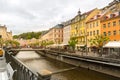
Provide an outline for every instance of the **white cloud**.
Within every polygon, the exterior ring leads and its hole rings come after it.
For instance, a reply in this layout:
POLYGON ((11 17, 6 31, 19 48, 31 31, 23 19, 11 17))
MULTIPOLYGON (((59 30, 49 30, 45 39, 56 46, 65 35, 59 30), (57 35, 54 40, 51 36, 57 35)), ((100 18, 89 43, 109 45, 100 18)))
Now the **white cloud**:
POLYGON ((35 31, 39 31, 43 30, 48 29, 51 27, 52 27, 57 24, 70 19, 74 17, 76 15, 79 7, 82 12, 82 13, 90 10, 97 7, 100 8, 104 7, 106 5, 113 0, 0 0, 0 24, 6 24, 8 26, 9 30, 12 30, 14 34, 18 34, 24 32, 35 31))

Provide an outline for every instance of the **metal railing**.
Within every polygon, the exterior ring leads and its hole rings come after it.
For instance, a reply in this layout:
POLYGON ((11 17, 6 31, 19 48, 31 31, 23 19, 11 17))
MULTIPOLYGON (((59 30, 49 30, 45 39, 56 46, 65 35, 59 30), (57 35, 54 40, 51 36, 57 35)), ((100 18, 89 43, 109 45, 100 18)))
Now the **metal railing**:
POLYGON ((31 70, 18 59, 14 56, 12 55, 13 53, 14 52, 6 51, 5 52, 6 61, 8 64, 9 62, 15 72, 13 76, 13 80, 50 80, 51 76, 52 75, 50 75, 46 77, 40 76, 40 74, 36 72, 31 71, 31 70))

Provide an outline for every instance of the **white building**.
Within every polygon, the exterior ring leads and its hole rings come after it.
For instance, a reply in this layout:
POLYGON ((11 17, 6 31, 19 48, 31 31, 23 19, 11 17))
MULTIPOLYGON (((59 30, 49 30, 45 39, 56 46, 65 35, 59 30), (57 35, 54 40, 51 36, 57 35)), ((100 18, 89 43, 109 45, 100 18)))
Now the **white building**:
POLYGON ((64 23, 63 34, 63 44, 67 45, 69 40, 70 40, 70 33, 71 27, 70 23, 71 25, 71 20, 68 21, 64 23))

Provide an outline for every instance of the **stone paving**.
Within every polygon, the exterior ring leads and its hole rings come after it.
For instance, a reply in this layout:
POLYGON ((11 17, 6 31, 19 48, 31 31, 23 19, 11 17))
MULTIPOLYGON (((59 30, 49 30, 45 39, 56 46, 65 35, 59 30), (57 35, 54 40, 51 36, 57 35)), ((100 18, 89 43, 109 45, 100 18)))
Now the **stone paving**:
POLYGON ((8 78, 6 66, 7 66, 6 62, 4 58, 0 58, 0 80, 8 80, 8 78))

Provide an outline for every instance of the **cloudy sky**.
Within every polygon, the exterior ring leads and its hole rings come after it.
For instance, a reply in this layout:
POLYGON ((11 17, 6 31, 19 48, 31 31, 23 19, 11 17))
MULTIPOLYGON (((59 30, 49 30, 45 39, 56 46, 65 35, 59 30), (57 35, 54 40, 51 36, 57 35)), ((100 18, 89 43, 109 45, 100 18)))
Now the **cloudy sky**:
POLYGON ((13 34, 19 34, 24 32, 37 31, 45 30, 50 28, 57 24, 68 20, 74 17, 79 9, 79 7, 82 13, 83 13, 92 9, 96 8, 101 8, 105 6, 113 0, 0 0, 0 24, 3 25, 5 24, 9 30, 7 31, 12 30, 13 34))

